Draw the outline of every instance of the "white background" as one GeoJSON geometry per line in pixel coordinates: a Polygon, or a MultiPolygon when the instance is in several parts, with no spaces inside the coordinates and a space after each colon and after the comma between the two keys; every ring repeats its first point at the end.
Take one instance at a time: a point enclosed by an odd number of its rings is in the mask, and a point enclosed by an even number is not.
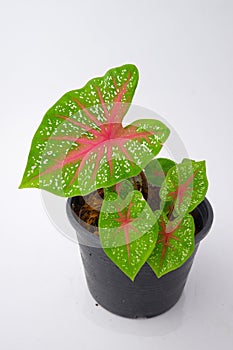
{"type": "Polygon", "coordinates": [[[50,0],[32,1],[0,0],[0,29],[1,125],[1,194],[0,279],[0,348],[4,350],[123,349],[214,349],[232,349],[233,339],[233,286],[232,277],[233,255],[232,202],[232,143],[233,125],[232,121],[233,105],[233,2],[225,0],[132,1],[128,0],[109,1],[50,0]],[[40,190],[18,190],[32,137],[46,110],[65,92],[82,86],[92,77],[102,75],[110,68],[126,63],[135,63],[140,71],[140,81],[133,103],[150,108],[168,120],[176,129],[185,144],[191,158],[198,160],[206,159],[210,184],[208,197],[214,207],[215,221],[210,234],[201,245],[183,295],[177,305],[164,315],[149,320],[130,320],[115,316],[96,306],[87,289],[77,245],[61,235],[50,221],[43,208],[40,190]]]}

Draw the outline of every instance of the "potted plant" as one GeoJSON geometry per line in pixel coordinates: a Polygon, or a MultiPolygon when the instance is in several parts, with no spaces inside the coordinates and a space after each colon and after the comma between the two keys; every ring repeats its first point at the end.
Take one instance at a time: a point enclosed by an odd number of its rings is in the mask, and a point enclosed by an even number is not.
{"type": "Polygon", "coordinates": [[[111,312],[131,318],[155,316],[166,311],[176,303],[181,295],[196,252],[200,242],[209,231],[213,218],[212,208],[205,197],[208,185],[205,162],[185,159],[177,165],[173,160],[156,157],[169,135],[169,129],[160,120],[140,119],[124,127],[123,119],[129,108],[138,82],[138,70],[134,65],[129,64],[109,70],[103,77],[91,79],[83,88],[66,93],[45,115],[33,139],[25,171],[20,188],[33,187],[49,191],[59,196],[68,197],[67,212],[70,221],[76,230],[89,289],[96,301],[111,312]]]}

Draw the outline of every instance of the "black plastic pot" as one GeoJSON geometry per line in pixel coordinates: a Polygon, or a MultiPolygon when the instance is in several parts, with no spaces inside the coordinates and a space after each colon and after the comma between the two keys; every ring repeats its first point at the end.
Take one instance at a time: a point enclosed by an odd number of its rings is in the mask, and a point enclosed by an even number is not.
{"type": "Polygon", "coordinates": [[[159,278],[158,278],[147,264],[144,265],[133,282],[106,256],[100,244],[99,238],[80,226],[76,219],[76,215],[71,208],[72,202],[75,198],[69,198],[67,202],[67,213],[70,221],[77,233],[79,244],[87,282],[90,292],[95,300],[106,309],[115,314],[130,318],[147,317],[152,317],[163,313],[176,304],[180,297],[183,290],[196,253],[199,246],[200,241],[206,236],[210,229],[213,221],[213,211],[211,206],[206,198],[194,211],[193,215],[198,232],[195,237],[195,250],[191,257],[179,268],[159,278]]]}

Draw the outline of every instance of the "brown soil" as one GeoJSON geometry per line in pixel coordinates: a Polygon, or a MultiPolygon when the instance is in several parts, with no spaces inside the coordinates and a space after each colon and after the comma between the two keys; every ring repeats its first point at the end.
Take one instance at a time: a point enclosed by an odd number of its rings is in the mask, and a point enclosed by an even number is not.
{"type": "Polygon", "coordinates": [[[102,204],[104,196],[104,192],[102,188],[98,190],[93,192],[85,196],[79,196],[75,197],[75,199],[72,204],[72,208],[75,213],[76,213],[79,224],[85,228],[89,231],[96,235],[98,235],[98,222],[100,211],[102,204]]]}

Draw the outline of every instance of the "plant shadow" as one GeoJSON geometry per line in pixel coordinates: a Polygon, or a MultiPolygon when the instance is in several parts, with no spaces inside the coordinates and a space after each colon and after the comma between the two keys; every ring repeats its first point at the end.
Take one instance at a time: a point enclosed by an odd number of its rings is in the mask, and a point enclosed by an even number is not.
{"type": "Polygon", "coordinates": [[[115,333],[134,335],[136,334],[143,337],[158,337],[170,334],[180,327],[182,323],[184,313],[185,297],[185,291],[181,297],[179,301],[169,310],[163,314],[155,317],[150,318],[146,318],[130,319],[115,315],[106,310],[96,303],[93,299],[89,294],[90,293],[85,293],[84,300],[82,300],[82,311],[84,316],[98,327],[106,329],[115,333]]]}

